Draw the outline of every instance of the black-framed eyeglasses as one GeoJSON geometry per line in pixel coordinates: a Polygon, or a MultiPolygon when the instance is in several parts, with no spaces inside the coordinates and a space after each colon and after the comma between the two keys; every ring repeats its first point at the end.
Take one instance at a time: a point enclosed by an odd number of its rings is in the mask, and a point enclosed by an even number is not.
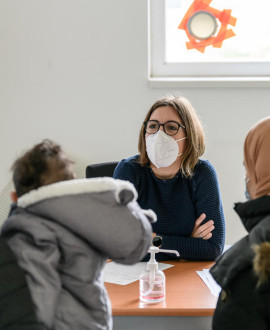
{"type": "Polygon", "coordinates": [[[185,126],[184,126],[179,123],[175,121],[167,121],[166,123],[162,124],[161,124],[156,120],[147,120],[149,121],[144,122],[145,127],[145,131],[149,134],[154,134],[159,131],[161,125],[162,127],[163,125],[164,132],[168,135],[172,136],[178,133],[180,127],[181,127],[185,130],[185,126]]]}

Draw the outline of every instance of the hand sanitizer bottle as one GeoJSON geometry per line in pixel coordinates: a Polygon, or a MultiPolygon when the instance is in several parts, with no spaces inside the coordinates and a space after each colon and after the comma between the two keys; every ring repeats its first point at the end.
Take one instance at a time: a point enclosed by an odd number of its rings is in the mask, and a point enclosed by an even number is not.
{"type": "Polygon", "coordinates": [[[155,258],[155,254],[161,252],[170,253],[174,253],[179,256],[178,252],[174,250],[168,250],[160,249],[154,246],[151,246],[148,251],[151,255],[149,262],[147,264],[147,268],[140,277],[140,301],[147,303],[156,303],[161,302],[165,300],[165,277],[164,273],[160,270],[158,270],[158,264],[155,258]]]}

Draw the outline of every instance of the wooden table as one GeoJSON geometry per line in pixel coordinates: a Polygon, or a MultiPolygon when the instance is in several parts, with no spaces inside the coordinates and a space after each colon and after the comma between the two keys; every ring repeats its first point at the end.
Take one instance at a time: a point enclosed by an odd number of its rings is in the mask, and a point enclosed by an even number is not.
{"type": "Polygon", "coordinates": [[[109,283],[105,283],[111,301],[114,323],[114,330],[130,330],[134,329],[138,330],[151,329],[156,330],[163,329],[174,330],[172,329],[199,330],[210,330],[212,317],[215,309],[217,298],[211,292],[196,272],[205,268],[209,268],[215,263],[209,262],[170,261],[166,262],[175,266],[164,271],[166,278],[166,298],[164,302],[153,304],[146,304],[139,301],[139,280],[128,285],[118,285],[109,283]]]}

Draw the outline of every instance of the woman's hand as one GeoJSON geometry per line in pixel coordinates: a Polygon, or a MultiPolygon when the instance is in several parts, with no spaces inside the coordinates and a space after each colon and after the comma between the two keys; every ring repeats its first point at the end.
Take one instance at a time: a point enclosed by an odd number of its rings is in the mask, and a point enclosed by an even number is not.
{"type": "Polygon", "coordinates": [[[214,221],[212,220],[207,221],[205,224],[201,225],[201,223],[205,220],[206,216],[203,212],[195,222],[195,224],[193,230],[191,234],[191,237],[196,238],[201,238],[205,240],[207,240],[211,238],[212,236],[212,232],[214,229],[214,221]]]}

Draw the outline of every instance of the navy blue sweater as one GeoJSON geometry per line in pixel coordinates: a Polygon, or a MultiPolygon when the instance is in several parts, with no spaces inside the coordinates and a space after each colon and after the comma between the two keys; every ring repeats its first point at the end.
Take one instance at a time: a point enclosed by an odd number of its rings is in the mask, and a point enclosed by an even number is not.
{"type": "MultiPolygon", "coordinates": [[[[138,156],[134,156],[127,159],[123,159],[117,166],[114,173],[114,178],[131,181],[134,185],[138,192],[138,203],[144,209],[152,209],[157,215],[157,222],[153,224],[153,231],[158,235],[162,237],[162,248],[177,250],[180,254],[180,258],[188,260],[214,260],[222,253],[225,239],[225,224],[223,211],[216,171],[209,161],[205,160],[199,160],[195,167],[193,178],[186,178],[179,172],[174,178],[166,180],[160,179],[156,177],[150,167],[146,166],[142,166],[137,162],[138,156]],[[202,213],[206,213],[206,218],[203,223],[211,219],[214,221],[215,228],[212,233],[214,235],[208,240],[190,237],[192,231],[194,227],[195,221],[202,213]]],[[[163,260],[174,259],[174,254],[166,255],[160,253],[156,255],[157,260],[163,260]]]]}

